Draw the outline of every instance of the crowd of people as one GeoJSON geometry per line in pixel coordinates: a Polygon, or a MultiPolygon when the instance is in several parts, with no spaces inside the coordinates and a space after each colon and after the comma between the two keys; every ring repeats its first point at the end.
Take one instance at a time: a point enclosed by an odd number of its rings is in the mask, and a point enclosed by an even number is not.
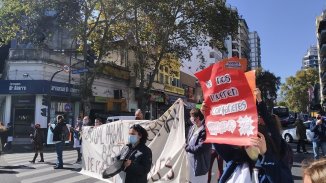
{"type": "MultiPolygon", "coordinates": [[[[200,110],[195,108],[190,111],[190,122],[192,124],[187,133],[185,147],[190,175],[189,182],[196,183],[206,182],[210,183],[212,179],[212,167],[216,158],[218,165],[218,169],[215,174],[218,178],[219,183],[243,182],[268,183],[292,183],[293,179],[291,171],[293,160],[291,147],[285,142],[281,135],[281,125],[277,116],[269,113],[261,97],[260,89],[255,90],[258,118],[258,133],[256,137],[250,137],[250,146],[238,146],[214,143],[204,143],[206,138],[205,111],[210,109],[204,102],[200,110]]],[[[152,154],[151,149],[146,146],[148,134],[144,128],[137,124],[130,127],[129,134],[128,143],[122,150],[116,160],[122,163],[120,171],[126,172],[125,183],[145,183],[152,164],[152,154]]],[[[310,129],[313,134],[312,142],[315,161],[311,161],[303,165],[304,170],[303,175],[304,183],[325,182],[326,178],[326,142],[326,123],[324,118],[319,113],[316,118],[311,124],[310,129]]],[[[76,120],[75,126],[68,129],[66,124],[62,115],[58,115],[56,119],[55,125],[48,124],[50,129],[53,133],[53,140],[57,155],[57,161],[54,169],[63,169],[63,163],[62,155],[64,143],[67,139],[67,134],[71,134],[73,145],[77,152],[77,158],[76,163],[82,162],[82,151],[81,153],[82,140],[81,135],[83,126],[89,126],[92,124],[88,116],[78,117],[76,120]]],[[[35,155],[30,162],[35,163],[39,153],[41,159],[37,162],[44,162],[43,150],[44,136],[39,124],[35,124],[33,132],[29,135],[34,146],[35,155]]],[[[295,124],[297,128],[296,131],[298,138],[297,153],[308,152],[305,146],[306,136],[306,128],[303,123],[303,119],[297,119],[295,124]]],[[[1,121],[0,126],[0,134],[7,133],[9,129],[1,121]]],[[[143,120],[143,115],[140,109],[135,112],[135,120],[143,120]]],[[[94,119],[94,128],[105,123],[99,118],[94,119]]],[[[7,143],[7,139],[1,138],[0,143],[0,154],[5,143],[7,143]]],[[[106,178],[111,176],[102,175],[106,178]]]]}

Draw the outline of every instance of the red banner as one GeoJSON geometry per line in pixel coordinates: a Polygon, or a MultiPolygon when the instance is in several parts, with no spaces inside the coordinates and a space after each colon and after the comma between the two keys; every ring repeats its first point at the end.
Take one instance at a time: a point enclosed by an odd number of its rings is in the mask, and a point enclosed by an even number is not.
{"type": "Polygon", "coordinates": [[[215,143],[237,145],[249,145],[249,137],[257,135],[257,130],[258,118],[255,99],[254,98],[252,90],[255,86],[254,79],[254,72],[252,71],[245,74],[242,69],[228,69],[224,68],[223,62],[217,62],[217,63],[195,74],[201,85],[204,95],[204,101],[210,110],[206,112],[206,125],[207,135],[206,142],[215,143]],[[251,81],[250,86],[247,80],[251,81]]]}

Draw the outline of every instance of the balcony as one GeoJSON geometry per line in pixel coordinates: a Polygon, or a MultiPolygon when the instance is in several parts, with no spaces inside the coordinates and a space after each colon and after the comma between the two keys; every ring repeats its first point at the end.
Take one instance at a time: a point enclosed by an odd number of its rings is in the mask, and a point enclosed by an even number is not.
{"type": "Polygon", "coordinates": [[[180,95],[184,95],[185,94],[185,90],[182,88],[181,88],[174,86],[166,84],[164,86],[164,90],[168,92],[175,93],[180,95]]]}
{"type": "Polygon", "coordinates": [[[318,33],[321,33],[322,30],[326,30],[326,19],[325,19],[319,22],[318,30],[318,33]]]}
{"type": "Polygon", "coordinates": [[[320,50],[320,57],[321,59],[325,57],[326,57],[326,43],[325,43],[321,45],[320,50]]]}
{"type": "Polygon", "coordinates": [[[321,69],[322,71],[326,71],[326,58],[325,58],[321,61],[320,66],[321,64],[321,69]]]}
{"type": "MultiPolygon", "coordinates": [[[[326,73],[325,71],[322,75],[322,79],[321,77],[322,83],[326,83],[326,73]]],[[[325,87],[325,84],[324,85],[325,87]]]]}
{"type": "Polygon", "coordinates": [[[64,65],[68,63],[69,63],[69,59],[71,54],[73,54],[72,60],[72,64],[73,64],[79,61],[75,58],[74,57],[74,53],[69,52],[71,53],[64,54],[61,52],[56,52],[51,50],[39,49],[10,49],[9,56],[9,60],[12,61],[18,60],[31,61],[31,60],[51,62],[54,63],[64,65]]]}
{"type": "Polygon", "coordinates": [[[326,28],[324,31],[323,29],[319,35],[319,45],[325,44],[326,42],[326,28]]]}

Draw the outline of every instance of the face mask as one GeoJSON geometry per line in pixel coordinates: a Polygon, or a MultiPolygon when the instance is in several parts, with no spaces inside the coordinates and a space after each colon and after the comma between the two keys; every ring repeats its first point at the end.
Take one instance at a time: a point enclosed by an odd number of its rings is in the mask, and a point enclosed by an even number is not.
{"type": "Polygon", "coordinates": [[[129,143],[133,145],[137,143],[138,141],[138,136],[136,135],[129,135],[129,138],[128,139],[129,143]]]}
{"type": "Polygon", "coordinates": [[[195,124],[195,118],[194,117],[190,117],[190,121],[194,124],[195,124]]]}
{"type": "Polygon", "coordinates": [[[87,120],[83,120],[83,125],[87,125],[89,121],[87,120]]]}

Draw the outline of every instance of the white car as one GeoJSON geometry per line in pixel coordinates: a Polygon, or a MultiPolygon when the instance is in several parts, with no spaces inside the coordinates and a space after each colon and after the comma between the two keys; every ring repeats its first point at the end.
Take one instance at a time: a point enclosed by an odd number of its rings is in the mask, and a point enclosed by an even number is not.
{"type": "MultiPolygon", "coordinates": [[[[283,139],[285,139],[285,141],[289,143],[295,141],[299,140],[298,139],[298,138],[296,134],[296,127],[294,127],[287,129],[283,130],[282,135],[283,139]]],[[[306,128],[306,132],[307,140],[311,142],[314,135],[314,133],[310,131],[310,123],[313,121],[305,121],[304,124],[306,128]]]]}

